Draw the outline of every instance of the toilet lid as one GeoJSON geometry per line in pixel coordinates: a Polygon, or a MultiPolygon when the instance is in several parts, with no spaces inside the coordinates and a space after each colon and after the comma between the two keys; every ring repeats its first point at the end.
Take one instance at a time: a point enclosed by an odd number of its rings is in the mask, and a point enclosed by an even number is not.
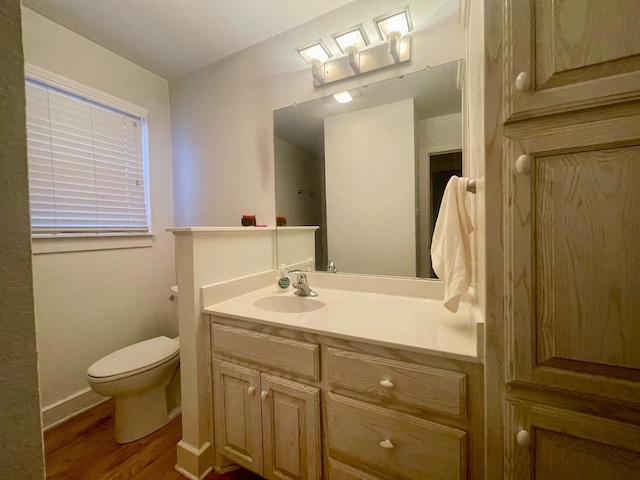
{"type": "Polygon", "coordinates": [[[171,359],[179,354],[179,340],[161,336],[144,341],[135,344],[116,351],[104,357],[96,362],[88,368],[87,374],[92,377],[99,378],[110,377],[142,369],[171,359]]]}

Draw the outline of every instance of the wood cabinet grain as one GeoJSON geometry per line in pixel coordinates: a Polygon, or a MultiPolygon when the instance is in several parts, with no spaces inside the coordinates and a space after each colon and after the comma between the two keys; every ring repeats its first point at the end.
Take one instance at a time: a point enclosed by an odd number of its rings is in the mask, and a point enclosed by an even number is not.
{"type": "MultiPolygon", "coordinates": [[[[486,246],[502,251],[502,265],[494,270],[502,275],[504,299],[501,305],[494,301],[489,311],[487,358],[499,359],[487,368],[487,377],[505,378],[493,388],[492,398],[499,394],[504,407],[502,434],[488,437],[492,451],[496,451],[492,438],[502,437],[505,452],[503,470],[507,479],[640,479],[640,274],[640,67],[640,9],[636,0],[510,0],[490,2],[493,10],[504,7],[502,40],[505,48],[501,64],[488,66],[490,76],[502,66],[504,95],[497,106],[503,107],[496,141],[501,142],[502,163],[486,180],[501,185],[487,205],[501,208],[501,235],[492,235],[486,246]],[[506,369],[496,371],[503,357],[506,369]],[[504,336],[504,346],[493,341],[504,336]]],[[[487,36],[495,44],[495,32],[487,36]]]]}
{"type": "Polygon", "coordinates": [[[638,99],[640,95],[640,30],[636,27],[640,21],[640,9],[636,0],[510,0],[506,3],[505,54],[506,90],[505,119],[518,119],[638,99]],[[528,75],[528,84],[523,87],[522,74],[528,75]]]}

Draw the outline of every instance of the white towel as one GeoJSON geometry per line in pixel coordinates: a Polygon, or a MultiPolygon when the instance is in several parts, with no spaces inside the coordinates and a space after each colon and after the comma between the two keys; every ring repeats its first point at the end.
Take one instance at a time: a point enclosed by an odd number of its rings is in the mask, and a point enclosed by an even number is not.
{"type": "Polygon", "coordinates": [[[454,312],[458,310],[460,295],[466,292],[471,282],[471,248],[469,234],[474,230],[467,210],[465,201],[468,179],[452,176],[446,186],[435,227],[431,247],[432,268],[444,285],[444,304],[447,309],[454,312]]]}

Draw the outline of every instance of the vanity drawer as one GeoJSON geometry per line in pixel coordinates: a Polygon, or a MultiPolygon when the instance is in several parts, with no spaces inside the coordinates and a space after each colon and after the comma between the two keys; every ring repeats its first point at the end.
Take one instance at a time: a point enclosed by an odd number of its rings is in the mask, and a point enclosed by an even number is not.
{"type": "Polygon", "coordinates": [[[214,352],[233,358],[237,358],[313,380],[319,380],[319,346],[311,343],[299,341],[253,331],[214,323],[212,327],[212,347],[214,352]]]}
{"type": "Polygon", "coordinates": [[[362,465],[382,478],[434,480],[461,480],[466,478],[466,433],[463,431],[334,394],[329,393],[327,409],[329,426],[327,443],[330,457],[349,465],[362,465]]]}
{"type": "Polygon", "coordinates": [[[328,458],[328,464],[329,480],[378,480],[378,477],[371,476],[354,468],[337,461],[331,458],[328,458]]]}
{"type": "Polygon", "coordinates": [[[431,410],[461,418],[466,418],[466,374],[372,356],[328,347],[327,363],[329,383],[332,388],[339,387],[375,395],[380,398],[431,410]]]}

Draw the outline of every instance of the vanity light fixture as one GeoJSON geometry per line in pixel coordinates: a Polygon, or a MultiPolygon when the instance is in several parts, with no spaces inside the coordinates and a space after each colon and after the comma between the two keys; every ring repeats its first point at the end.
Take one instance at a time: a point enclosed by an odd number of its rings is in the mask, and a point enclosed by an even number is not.
{"type": "Polygon", "coordinates": [[[321,40],[319,40],[296,49],[308,65],[309,64],[312,68],[312,75],[317,84],[324,84],[324,74],[322,65],[332,56],[330,52],[321,40]]]}
{"type": "Polygon", "coordinates": [[[407,34],[412,30],[412,26],[408,8],[393,11],[378,17],[373,20],[381,40],[389,42],[389,54],[393,57],[395,64],[400,62],[399,44],[400,38],[407,34]]]}
{"type": "Polygon", "coordinates": [[[369,45],[369,40],[361,24],[331,35],[343,54],[347,55],[349,65],[355,74],[360,73],[359,58],[359,51],[369,45]]]}
{"type": "Polygon", "coordinates": [[[374,45],[369,45],[369,40],[364,29],[361,24],[341,31],[332,35],[332,37],[344,55],[332,59],[330,51],[319,41],[313,43],[297,49],[306,62],[312,66],[312,75],[315,87],[401,63],[409,61],[411,56],[411,39],[409,35],[413,28],[409,14],[408,7],[390,12],[374,19],[377,30],[382,41],[374,45]]]}
{"type": "Polygon", "coordinates": [[[349,91],[342,91],[344,92],[339,92],[334,94],[333,96],[335,100],[339,103],[347,103],[352,101],[353,99],[349,91]]]}

